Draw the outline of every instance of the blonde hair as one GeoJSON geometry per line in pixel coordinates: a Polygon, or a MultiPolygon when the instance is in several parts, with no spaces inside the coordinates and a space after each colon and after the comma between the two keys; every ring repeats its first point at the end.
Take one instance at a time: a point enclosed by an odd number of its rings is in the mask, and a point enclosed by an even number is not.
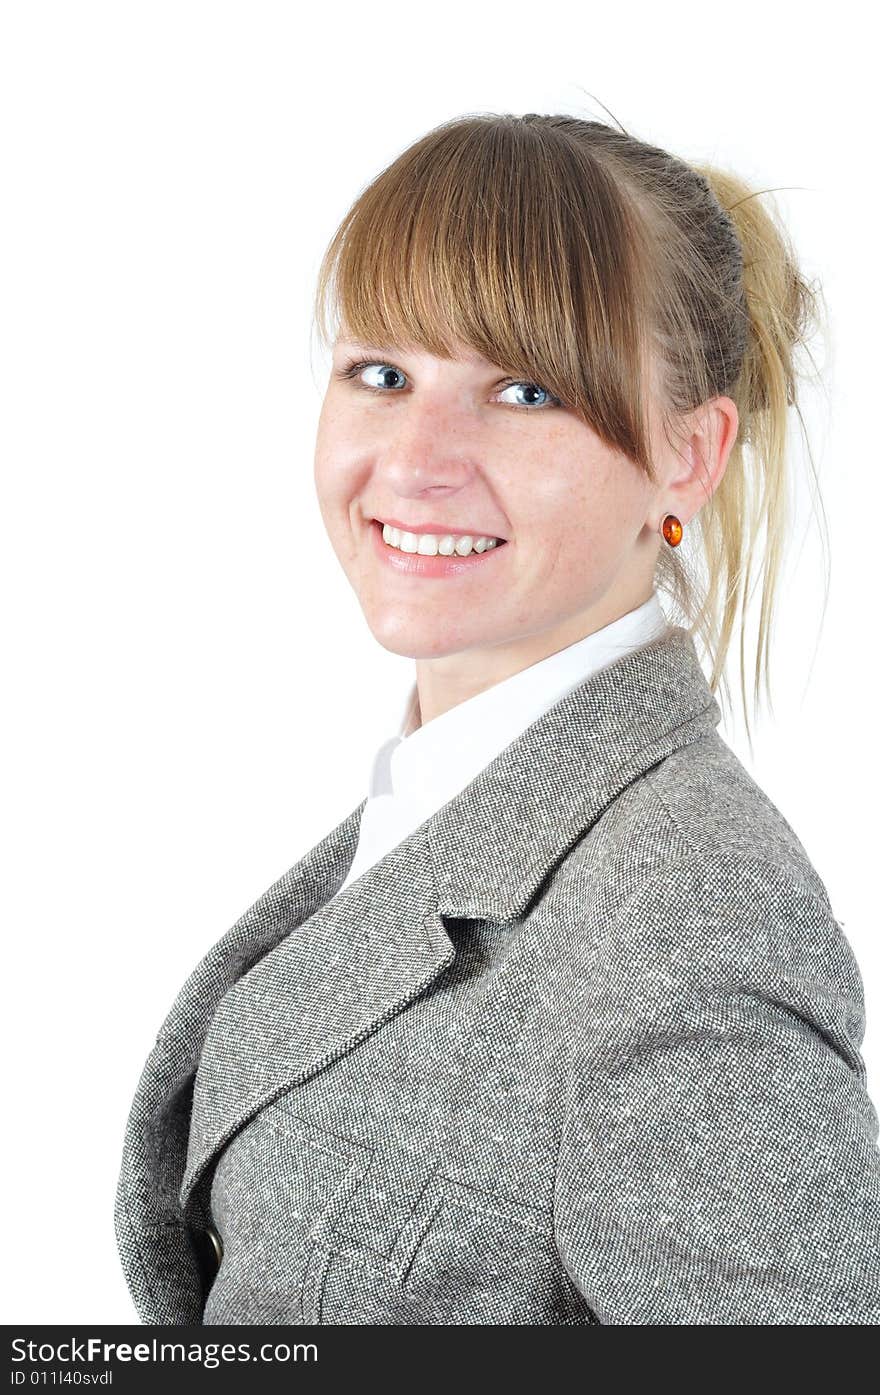
{"type": "Polygon", "coordinates": [[[806,282],[784,227],[740,178],[704,164],[695,165],[603,123],[567,115],[488,113],[452,118],[411,144],[357,196],[334,235],[319,268],[314,317],[325,346],[342,326],[363,343],[396,344],[451,358],[456,338],[514,375],[547,388],[654,481],[647,399],[652,362],[659,364],[659,404],[667,437],[679,417],[720,394],[734,399],[740,427],[720,483],[692,520],[678,549],[662,543],[654,579],[713,661],[709,686],[729,704],[724,667],[738,619],[743,711],[750,740],[745,684],[744,629],[759,530],[766,529],[754,691],[758,703],[762,680],[770,701],[769,646],[783,548],[788,534],[788,408],[798,404],[794,353],[822,320],[818,307],[820,288],[806,282]],[[328,329],[327,305],[333,299],[336,327],[328,329]]]}

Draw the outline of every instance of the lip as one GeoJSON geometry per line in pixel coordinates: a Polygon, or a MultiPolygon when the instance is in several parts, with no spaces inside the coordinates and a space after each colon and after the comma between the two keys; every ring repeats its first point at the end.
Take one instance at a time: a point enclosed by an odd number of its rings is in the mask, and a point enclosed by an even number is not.
{"type": "Polygon", "coordinates": [[[449,557],[438,554],[432,556],[401,552],[385,543],[383,536],[383,520],[372,520],[369,526],[372,537],[372,544],[380,563],[400,574],[429,578],[446,578],[464,576],[482,566],[492,566],[508,544],[504,542],[481,553],[472,552],[464,558],[455,554],[449,557]]]}
{"type": "Polygon", "coordinates": [[[430,534],[440,537],[447,535],[460,536],[470,535],[476,537],[484,536],[489,537],[499,536],[485,530],[466,526],[452,528],[447,524],[428,522],[415,527],[390,517],[372,520],[381,524],[387,524],[394,528],[420,536],[426,534],[430,534]]]}

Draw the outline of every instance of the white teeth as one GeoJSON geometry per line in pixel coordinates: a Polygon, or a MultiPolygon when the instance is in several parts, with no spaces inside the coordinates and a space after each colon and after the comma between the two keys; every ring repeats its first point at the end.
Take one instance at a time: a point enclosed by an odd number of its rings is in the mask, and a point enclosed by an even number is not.
{"type": "Polygon", "coordinates": [[[383,528],[383,538],[386,543],[404,552],[422,555],[466,556],[473,552],[481,553],[495,547],[504,540],[485,536],[463,535],[446,535],[416,534],[400,530],[384,523],[383,528]]]}

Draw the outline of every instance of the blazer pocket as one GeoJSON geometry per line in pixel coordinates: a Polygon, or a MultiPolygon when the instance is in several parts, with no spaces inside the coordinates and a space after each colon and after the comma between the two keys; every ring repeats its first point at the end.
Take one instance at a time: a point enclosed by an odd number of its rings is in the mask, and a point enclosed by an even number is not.
{"type": "Polygon", "coordinates": [[[408,1147],[362,1143],[296,1112],[299,1100],[283,1095],[249,1121],[221,1152],[211,1183],[211,1214],[222,1244],[222,1261],[206,1299],[204,1324],[320,1325],[325,1324],[583,1324],[597,1321],[567,1276],[556,1251],[550,1212],[464,1184],[445,1174],[441,1160],[408,1147]]]}
{"type": "Polygon", "coordinates": [[[419,1314],[418,1322],[442,1325],[472,1324],[563,1325],[591,1324],[598,1321],[573,1287],[561,1266],[555,1246],[551,1215],[531,1206],[483,1192],[439,1173],[431,1180],[398,1241],[392,1261],[408,1305],[419,1314]]]}
{"type": "Polygon", "coordinates": [[[203,1324],[311,1324],[319,1321],[320,1291],[316,1283],[321,1256],[315,1253],[321,1234],[343,1214],[372,1158],[372,1149],[322,1127],[278,1102],[257,1115],[226,1145],[217,1162],[211,1185],[211,1214],[222,1243],[222,1261],[206,1299],[203,1324]]]}

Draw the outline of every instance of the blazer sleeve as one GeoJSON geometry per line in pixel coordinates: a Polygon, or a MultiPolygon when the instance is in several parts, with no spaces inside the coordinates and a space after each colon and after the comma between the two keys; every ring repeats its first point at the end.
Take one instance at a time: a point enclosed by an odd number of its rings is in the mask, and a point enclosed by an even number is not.
{"type": "Polygon", "coordinates": [[[115,1197],[114,1222],[119,1257],[132,1299],[142,1324],[200,1325],[207,1291],[206,1274],[207,1252],[198,1235],[180,1217],[178,1193],[185,1168],[192,1092],[196,1061],[183,1039],[159,1034],[143,1069],[127,1119],[122,1160],[115,1197]]]}
{"type": "Polygon", "coordinates": [[[700,853],[666,866],[629,899],[597,953],[578,1042],[570,1068],[555,1184],[554,1225],[557,1251],[570,1277],[602,1324],[880,1324],[880,1157],[877,1113],[870,1099],[860,1050],[865,1029],[864,988],[854,955],[829,906],[786,871],[752,856],[700,853]]]}

